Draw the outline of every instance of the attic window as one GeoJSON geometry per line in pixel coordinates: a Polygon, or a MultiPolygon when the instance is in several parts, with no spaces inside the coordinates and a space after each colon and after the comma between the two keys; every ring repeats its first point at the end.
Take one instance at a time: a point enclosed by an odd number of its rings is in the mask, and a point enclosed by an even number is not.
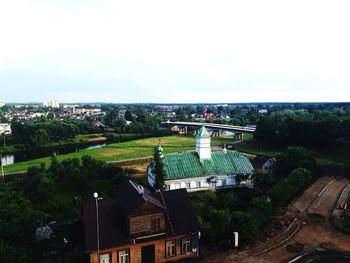
{"type": "Polygon", "coordinates": [[[160,229],[160,218],[155,218],[157,219],[152,219],[151,222],[151,229],[157,231],[161,230],[160,229]]]}

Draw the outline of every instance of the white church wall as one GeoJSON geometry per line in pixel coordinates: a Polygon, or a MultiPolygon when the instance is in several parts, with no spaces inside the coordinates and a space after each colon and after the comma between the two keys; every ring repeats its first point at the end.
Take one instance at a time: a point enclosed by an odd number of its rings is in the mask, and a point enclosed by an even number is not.
{"type": "Polygon", "coordinates": [[[193,188],[197,188],[197,186],[196,181],[191,181],[190,184],[191,190],[193,188]]]}

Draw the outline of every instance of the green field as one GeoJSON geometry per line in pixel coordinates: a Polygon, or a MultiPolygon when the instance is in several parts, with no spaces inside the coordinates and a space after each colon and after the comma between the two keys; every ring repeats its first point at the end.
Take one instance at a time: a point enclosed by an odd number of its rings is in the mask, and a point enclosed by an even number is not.
{"type": "MultiPolygon", "coordinates": [[[[106,161],[115,161],[152,156],[153,154],[154,147],[157,146],[160,140],[162,146],[165,154],[194,150],[195,144],[195,137],[188,137],[166,136],[168,137],[151,138],[135,140],[127,142],[110,144],[102,148],[88,150],[57,156],[58,160],[61,160],[69,158],[80,158],[84,155],[88,155],[99,160],[106,161]]],[[[22,162],[7,166],[4,167],[5,173],[8,173],[22,171],[26,171],[29,166],[39,166],[42,162],[49,166],[50,160],[50,156],[29,161],[22,162]]],[[[232,142],[232,139],[226,138],[212,138],[212,145],[216,144],[232,142]]]]}

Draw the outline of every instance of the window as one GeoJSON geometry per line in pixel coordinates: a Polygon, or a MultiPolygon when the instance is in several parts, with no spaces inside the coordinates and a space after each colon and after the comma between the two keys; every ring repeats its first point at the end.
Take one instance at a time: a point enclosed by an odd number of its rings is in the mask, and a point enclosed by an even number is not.
{"type": "Polygon", "coordinates": [[[130,263],[130,251],[128,250],[122,250],[118,251],[118,263],[130,263]]]}
{"type": "Polygon", "coordinates": [[[154,219],[151,219],[151,229],[154,230],[160,230],[160,219],[158,218],[154,219]]]}
{"type": "Polygon", "coordinates": [[[183,238],[182,241],[181,250],[182,248],[182,254],[188,253],[191,252],[191,238],[189,237],[185,237],[187,238],[183,238]]]}
{"type": "Polygon", "coordinates": [[[225,187],[226,185],[226,180],[223,179],[222,182],[222,187],[225,187]]]}
{"type": "Polygon", "coordinates": [[[166,257],[171,257],[176,255],[176,241],[174,240],[170,241],[166,241],[166,257]]]}
{"type": "Polygon", "coordinates": [[[109,253],[105,254],[100,254],[100,263],[111,263],[111,258],[109,253]]]}
{"type": "Polygon", "coordinates": [[[189,182],[187,182],[186,185],[186,189],[190,189],[191,187],[189,182]]]}
{"type": "Polygon", "coordinates": [[[196,182],[196,187],[199,188],[201,187],[201,182],[199,181],[196,182]]]}

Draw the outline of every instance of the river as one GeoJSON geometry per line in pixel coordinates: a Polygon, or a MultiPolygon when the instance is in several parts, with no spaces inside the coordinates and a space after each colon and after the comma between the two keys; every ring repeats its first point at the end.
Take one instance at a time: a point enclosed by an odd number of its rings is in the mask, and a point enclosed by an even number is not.
{"type": "Polygon", "coordinates": [[[55,155],[72,153],[73,152],[83,151],[93,149],[101,148],[107,145],[108,143],[95,142],[92,142],[81,145],[67,145],[55,147],[51,147],[43,149],[38,149],[21,152],[19,152],[8,154],[3,154],[1,157],[1,163],[5,166],[13,164],[20,162],[27,161],[39,158],[55,155]]]}

